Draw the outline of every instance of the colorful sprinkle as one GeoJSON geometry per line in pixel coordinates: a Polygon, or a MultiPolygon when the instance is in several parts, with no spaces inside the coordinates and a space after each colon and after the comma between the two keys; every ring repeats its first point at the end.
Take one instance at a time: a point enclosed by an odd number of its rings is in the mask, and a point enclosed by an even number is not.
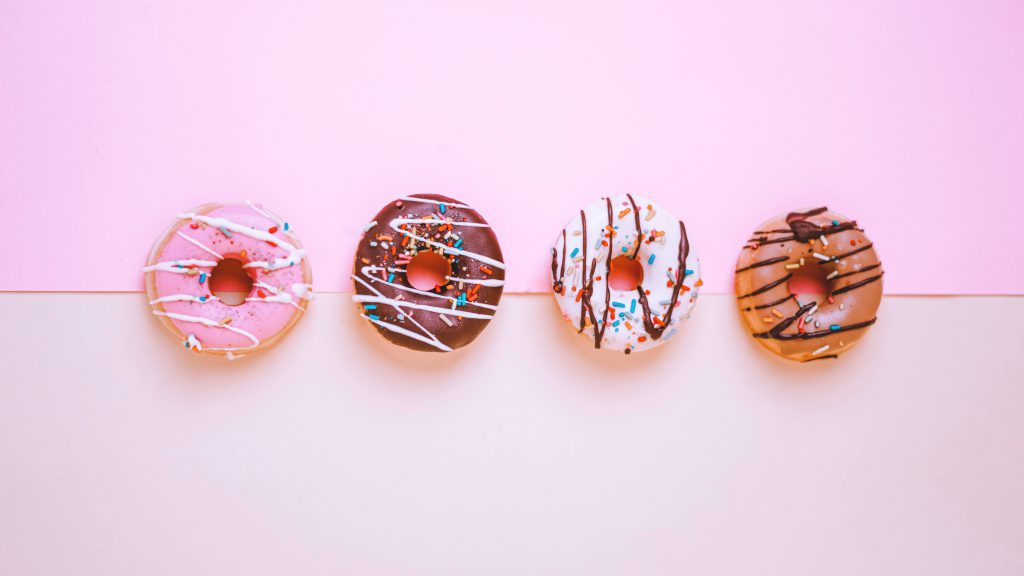
{"type": "Polygon", "coordinates": [[[204,272],[199,275],[199,283],[202,284],[205,282],[207,276],[208,275],[204,272]]]}
{"type": "Polygon", "coordinates": [[[653,264],[655,260],[656,254],[652,253],[653,254],[650,254],[648,261],[648,265],[652,265],[653,264]]]}
{"type": "Polygon", "coordinates": [[[826,344],[812,352],[812,356],[815,356],[820,354],[826,351],[830,348],[830,347],[831,346],[826,344]]]}

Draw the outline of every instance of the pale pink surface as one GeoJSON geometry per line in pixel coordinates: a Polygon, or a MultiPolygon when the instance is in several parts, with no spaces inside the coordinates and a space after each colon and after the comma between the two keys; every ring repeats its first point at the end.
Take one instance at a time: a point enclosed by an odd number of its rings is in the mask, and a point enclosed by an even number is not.
{"type": "MultiPolygon", "coordinates": [[[[230,317],[230,326],[248,332],[261,341],[270,338],[286,326],[303,300],[293,293],[293,285],[305,283],[303,266],[300,260],[292,266],[274,269],[248,268],[254,282],[265,284],[290,297],[290,302],[259,300],[247,301],[237,306],[231,306],[215,299],[199,302],[192,301],[162,302],[163,307],[168,312],[220,321],[230,317]]],[[[234,233],[229,237],[213,226],[190,227],[191,220],[178,219],[176,230],[225,257],[233,257],[243,262],[272,261],[289,256],[289,251],[239,233],[234,233]],[[243,250],[246,258],[239,257],[243,250]]],[[[244,335],[230,330],[173,318],[172,322],[186,335],[193,333],[206,348],[243,348],[253,346],[254,342],[244,335]]],[[[266,232],[273,227],[278,227],[276,236],[289,243],[295,242],[280,227],[278,222],[267,217],[246,204],[229,204],[207,212],[206,216],[225,219],[234,223],[266,232]]],[[[158,298],[180,294],[211,297],[209,281],[199,282],[201,277],[154,270],[158,298]]],[[[216,257],[177,234],[173,234],[158,258],[159,262],[190,260],[218,261],[216,257]]],[[[265,297],[258,294],[259,286],[254,286],[252,298],[265,298],[274,293],[262,287],[265,297]]],[[[212,268],[198,266],[199,271],[209,274],[212,268]]],[[[176,214],[189,211],[180,209],[176,214]]]]}
{"type": "Polygon", "coordinates": [[[771,357],[746,334],[730,296],[704,295],[684,331],[667,345],[637,355],[603,354],[565,328],[550,295],[506,295],[496,319],[471,347],[444,355],[398,351],[355,314],[348,295],[322,294],[309,315],[274,349],[233,362],[191,354],[169,341],[161,327],[144,314],[141,294],[0,294],[0,317],[16,329],[0,331],[0,574],[62,576],[319,576],[732,576],[1019,576],[1024,573],[1023,332],[1024,298],[886,298],[879,312],[880,324],[839,361],[798,365],[771,357]]]}
{"type": "Polygon", "coordinates": [[[757,223],[790,207],[825,204],[862,222],[886,263],[886,290],[895,293],[1024,293],[1024,267],[1005,264],[1024,250],[1019,228],[1024,212],[1024,3],[1015,1],[711,2],[331,2],[258,5],[247,2],[5,2],[0,11],[0,195],[5,247],[0,262],[0,290],[139,290],[138,268],[154,235],[180,207],[218,200],[257,198],[287,214],[302,231],[323,290],[347,290],[352,250],[361,226],[389,197],[426,191],[458,197],[477,207],[494,226],[508,261],[509,291],[547,289],[548,246],[573,212],[602,195],[632,192],[653,198],[685,220],[703,259],[707,292],[728,292],[737,251],[757,223]]]}

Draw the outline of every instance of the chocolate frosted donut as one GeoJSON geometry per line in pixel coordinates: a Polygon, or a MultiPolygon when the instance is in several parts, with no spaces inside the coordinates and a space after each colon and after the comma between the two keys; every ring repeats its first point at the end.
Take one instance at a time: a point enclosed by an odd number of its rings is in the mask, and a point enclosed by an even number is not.
{"type": "Polygon", "coordinates": [[[822,207],[803,212],[796,212],[778,216],[762,224],[740,253],[735,276],[735,288],[742,316],[752,334],[763,346],[781,357],[800,362],[835,357],[851,348],[876,321],[876,314],[882,295],[882,267],[872,244],[855,222],[822,207]]]}
{"type": "Polygon", "coordinates": [[[352,276],[355,284],[354,301],[359,305],[361,313],[387,340],[404,347],[420,351],[449,352],[469,344],[484,330],[496,311],[504,286],[505,268],[497,238],[484,218],[469,206],[444,196],[419,194],[400,198],[384,207],[365,228],[357,248],[352,276]]]}

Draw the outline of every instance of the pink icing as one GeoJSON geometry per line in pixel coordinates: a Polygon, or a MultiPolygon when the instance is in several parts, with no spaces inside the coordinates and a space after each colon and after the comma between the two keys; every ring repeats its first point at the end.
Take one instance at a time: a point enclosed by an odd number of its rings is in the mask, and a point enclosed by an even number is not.
{"type": "MultiPolygon", "coordinates": [[[[181,218],[156,260],[161,263],[190,260],[219,261],[215,255],[180,235],[185,235],[222,256],[236,258],[244,264],[254,262],[274,262],[282,258],[295,263],[275,269],[247,267],[254,280],[253,289],[248,300],[237,306],[226,305],[212,296],[209,287],[210,266],[196,266],[197,271],[207,275],[189,275],[158,270],[153,271],[158,298],[180,294],[208,298],[205,302],[189,301],[169,301],[154,305],[154,310],[159,312],[161,304],[167,313],[205,318],[217,322],[230,317],[230,326],[249,333],[261,342],[275,335],[287,325],[293,316],[306,308],[305,289],[304,269],[308,266],[303,253],[291,259],[295,254],[280,246],[271,246],[267,241],[228,230],[230,237],[216,226],[189,219],[181,218]]],[[[300,245],[290,232],[285,232],[283,222],[268,217],[259,205],[227,204],[210,211],[202,216],[224,219],[240,226],[266,233],[275,227],[274,238],[296,247],[300,245]]],[[[207,349],[245,349],[256,345],[250,337],[228,329],[170,317],[171,321],[186,337],[191,334],[207,349]]]]}

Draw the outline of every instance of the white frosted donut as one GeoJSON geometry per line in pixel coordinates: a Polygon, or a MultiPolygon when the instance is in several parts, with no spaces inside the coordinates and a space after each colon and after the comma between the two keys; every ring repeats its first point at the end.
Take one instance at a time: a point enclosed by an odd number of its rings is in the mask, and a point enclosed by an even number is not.
{"type": "Polygon", "coordinates": [[[649,200],[627,194],[603,199],[589,205],[573,218],[558,236],[552,249],[552,289],[566,321],[600,348],[628,353],[649,349],[667,341],[676,334],[680,320],[688,318],[702,284],[698,259],[687,237],[684,224],[670,213],[649,200]],[[642,269],[642,282],[635,274],[642,269]]]}

